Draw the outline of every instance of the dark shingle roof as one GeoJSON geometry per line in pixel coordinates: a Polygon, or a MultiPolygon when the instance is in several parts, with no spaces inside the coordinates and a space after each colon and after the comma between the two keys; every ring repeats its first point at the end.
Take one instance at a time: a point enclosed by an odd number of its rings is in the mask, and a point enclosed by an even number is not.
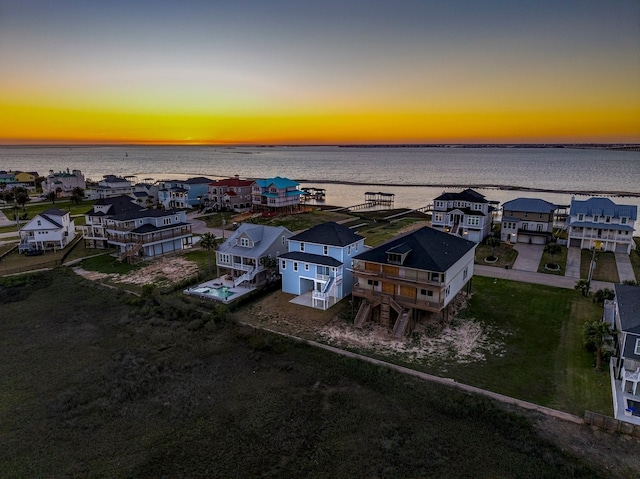
{"type": "Polygon", "coordinates": [[[178,212],[174,210],[146,209],[137,211],[135,210],[123,212],[123,213],[113,216],[112,219],[116,221],[124,221],[141,218],[155,218],[159,217],[170,216],[178,212]]]}
{"type": "Polygon", "coordinates": [[[614,288],[620,316],[621,329],[626,332],[640,334],[640,287],[636,286],[621,284],[615,284],[614,288]]]}
{"type": "Polygon", "coordinates": [[[538,198],[519,198],[503,203],[503,210],[537,213],[549,213],[557,208],[557,205],[538,198]]]}
{"type": "Polygon", "coordinates": [[[443,194],[434,199],[439,200],[445,200],[447,201],[452,200],[467,201],[477,203],[486,203],[488,202],[483,195],[471,189],[465,189],[464,191],[451,193],[452,192],[443,192],[443,194]]]}
{"type": "Polygon", "coordinates": [[[333,257],[302,252],[289,252],[280,255],[279,258],[288,259],[296,261],[325,265],[325,266],[336,267],[341,266],[343,263],[333,257]]]}
{"type": "MultiPolygon", "coordinates": [[[[123,212],[132,210],[139,211],[145,208],[135,203],[131,197],[126,195],[115,196],[117,197],[97,199],[94,204],[102,206],[106,205],[110,205],[107,215],[115,215],[123,213],[123,212]]],[[[95,213],[93,209],[86,214],[91,215],[100,216],[100,213],[95,213]]]]}
{"type": "Polygon", "coordinates": [[[290,240],[342,247],[347,246],[365,238],[348,228],[335,222],[327,222],[313,227],[291,237],[290,240]]]}
{"type": "Polygon", "coordinates": [[[403,251],[410,251],[403,263],[403,266],[416,269],[439,272],[445,272],[468,252],[478,246],[474,242],[428,227],[424,227],[406,235],[398,237],[384,244],[356,256],[356,260],[370,261],[382,264],[387,264],[387,252],[399,249],[403,251]]]}

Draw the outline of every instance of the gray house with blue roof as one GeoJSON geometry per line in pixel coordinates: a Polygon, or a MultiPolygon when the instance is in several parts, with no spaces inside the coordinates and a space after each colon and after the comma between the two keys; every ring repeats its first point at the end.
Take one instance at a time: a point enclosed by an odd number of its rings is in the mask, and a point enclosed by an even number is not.
{"type": "Polygon", "coordinates": [[[541,199],[535,198],[518,198],[513,200],[505,202],[502,206],[501,231],[501,241],[515,243],[546,244],[552,237],[555,213],[558,207],[557,205],[541,199]]]}
{"type": "Polygon", "coordinates": [[[616,204],[608,198],[600,197],[595,197],[585,200],[572,199],[570,209],[567,226],[568,234],[568,246],[573,247],[578,247],[582,249],[592,249],[630,254],[635,245],[633,241],[634,225],[637,218],[637,206],[616,204]]]}

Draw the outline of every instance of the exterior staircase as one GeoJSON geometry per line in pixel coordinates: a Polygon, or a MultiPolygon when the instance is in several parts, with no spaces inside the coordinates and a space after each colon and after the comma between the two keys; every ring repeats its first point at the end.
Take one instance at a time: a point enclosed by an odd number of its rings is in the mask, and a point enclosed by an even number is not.
{"type": "Polygon", "coordinates": [[[254,266],[253,268],[234,280],[233,284],[234,286],[235,287],[246,281],[250,281],[255,277],[258,272],[258,268],[254,266]]]}
{"type": "Polygon", "coordinates": [[[354,324],[356,328],[361,329],[368,318],[371,312],[371,305],[368,300],[364,299],[361,304],[357,314],[354,320],[354,324]]]}
{"type": "Polygon", "coordinates": [[[137,255],[140,250],[143,246],[142,240],[138,240],[131,248],[127,248],[120,256],[119,259],[121,262],[127,262],[131,263],[135,261],[138,257],[137,255]]]}
{"type": "Polygon", "coordinates": [[[411,310],[410,308],[405,308],[401,313],[395,323],[392,334],[395,338],[400,339],[404,334],[409,321],[411,310]]]}

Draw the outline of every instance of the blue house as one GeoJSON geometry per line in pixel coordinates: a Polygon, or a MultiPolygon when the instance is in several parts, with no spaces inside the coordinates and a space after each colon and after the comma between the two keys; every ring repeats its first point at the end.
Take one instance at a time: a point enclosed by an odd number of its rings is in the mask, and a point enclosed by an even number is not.
{"type": "Polygon", "coordinates": [[[159,183],[158,196],[158,202],[168,209],[176,208],[177,209],[197,207],[204,204],[208,193],[208,185],[214,180],[204,177],[195,177],[184,180],[164,180],[159,183]]]}
{"type": "Polygon", "coordinates": [[[288,252],[279,256],[279,268],[282,279],[282,291],[299,296],[293,301],[315,308],[325,310],[352,293],[351,259],[356,255],[365,251],[364,237],[355,233],[350,229],[334,222],[328,222],[311,228],[288,239],[288,252]]]}

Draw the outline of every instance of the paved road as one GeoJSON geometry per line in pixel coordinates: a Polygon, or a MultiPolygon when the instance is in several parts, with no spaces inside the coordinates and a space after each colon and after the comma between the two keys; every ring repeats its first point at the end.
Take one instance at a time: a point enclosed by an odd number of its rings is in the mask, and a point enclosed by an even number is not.
{"type": "MultiPolygon", "coordinates": [[[[538,284],[570,289],[574,289],[577,279],[564,276],[511,269],[507,269],[477,264],[474,267],[474,274],[481,276],[538,284]]],[[[598,281],[592,281],[591,286],[591,291],[606,288],[613,289],[613,283],[598,281]]]]}

